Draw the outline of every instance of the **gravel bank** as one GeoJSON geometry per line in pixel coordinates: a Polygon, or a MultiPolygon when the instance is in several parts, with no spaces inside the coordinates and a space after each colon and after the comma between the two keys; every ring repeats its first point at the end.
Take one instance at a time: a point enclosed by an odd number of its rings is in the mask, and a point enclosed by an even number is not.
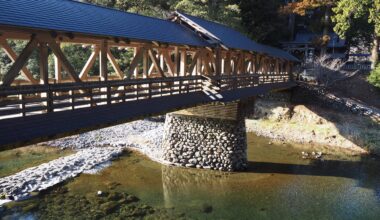
{"type": "Polygon", "coordinates": [[[10,200],[21,200],[29,197],[31,192],[41,191],[82,173],[95,173],[100,169],[110,164],[110,161],[122,153],[126,149],[131,149],[136,150],[148,156],[153,160],[163,163],[162,158],[163,153],[161,149],[161,144],[164,125],[164,121],[161,119],[157,120],[142,120],[93,131],[56,140],[42,143],[42,145],[54,146],[63,149],[69,148],[78,151],[76,154],[60,158],[22,171],[13,175],[6,177],[0,179],[0,205],[10,200]]]}
{"type": "Polygon", "coordinates": [[[60,158],[38,166],[26,169],[13,175],[6,177],[0,179],[0,194],[6,195],[7,199],[14,200],[18,200],[28,198],[31,192],[41,191],[68,179],[76,176],[84,172],[91,172],[99,166],[101,166],[122,153],[123,149],[122,147],[105,147],[103,148],[91,148],[79,151],[76,154],[60,158]]]}

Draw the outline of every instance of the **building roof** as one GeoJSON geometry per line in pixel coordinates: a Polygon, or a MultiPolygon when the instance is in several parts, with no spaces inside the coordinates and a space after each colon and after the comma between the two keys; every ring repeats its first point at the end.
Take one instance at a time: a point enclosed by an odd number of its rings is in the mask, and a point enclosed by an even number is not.
{"type": "Polygon", "coordinates": [[[38,29],[60,31],[93,35],[118,37],[175,44],[197,46],[208,46],[208,43],[200,38],[194,33],[186,28],[167,20],[144,16],[136,14],[124,12],[114,9],[107,8],[95,5],[68,0],[0,0],[0,25],[8,25],[12,26],[33,28],[38,29]]]}
{"type": "MultiPolygon", "coordinates": [[[[319,38],[323,35],[321,34],[317,34],[309,32],[303,31],[297,33],[295,38],[294,41],[286,42],[283,43],[286,44],[312,44],[313,42],[316,38],[319,38]]],[[[340,39],[338,35],[335,33],[332,32],[328,34],[330,38],[330,40],[327,46],[330,48],[334,47],[337,48],[341,48],[346,47],[346,42],[344,39],[340,39]]]]}
{"type": "Polygon", "coordinates": [[[275,57],[289,60],[294,61],[298,61],[298,59],[283,50],[261,44],[258,43],[248,38],[248,37],[237,31],[224,25],[206,20],[198,17],[193,16],[180,12],[175,12],[175,16],[176,15],[183,21],[211,39],[212,41],[209,43],[217,42],[229,48],[239,49],[244,50],[252,51],[269,55],[275,57]]]}

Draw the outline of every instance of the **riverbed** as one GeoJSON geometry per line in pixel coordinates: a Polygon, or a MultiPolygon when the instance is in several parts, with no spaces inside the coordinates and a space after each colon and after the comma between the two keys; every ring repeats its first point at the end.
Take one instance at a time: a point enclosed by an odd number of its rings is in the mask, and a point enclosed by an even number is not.
{"type": "Polygon", "coordinates": [[[36,219],[90,219],[99,218],[112,219],[116,218],[181,219],[377,219],[380,215],[380,160],[369,156],[350,156],[325,153],[321,160],[302,159],[301,151],[312,151],[308,146],[271,143],[269,139],[248,134],[248,152],[249,168],[246,172],[230,173],[208,170],[189,169],[177,167],[169,167],[150,160],[139,153],[125,153],[111,165],[97,174],[83,174],[41,193],[33,198],[25,201],[7,204],[0,214],[4,219],[17,219],[21,218],[36,219]]]}

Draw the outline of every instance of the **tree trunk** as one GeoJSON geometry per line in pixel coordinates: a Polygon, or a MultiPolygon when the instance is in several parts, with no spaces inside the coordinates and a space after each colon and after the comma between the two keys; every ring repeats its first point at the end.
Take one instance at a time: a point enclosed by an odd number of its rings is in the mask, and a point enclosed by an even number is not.
{"type": "Polygon", "coordinates": [[[376,66],[379,60],[379,52],[378,54],[379,49],[379,45],[380,37],[376,36],[375,35],[373,42],[371,54],[371,59],[372,63],[371,65],[371,69],[375,69],[376,66]]]}
{"type": "MultiPolygon", "coordinates": [[[[330,23],[331,13],[331,6],[327,6],[325,12],[323,26],[324,24],[323,30],[323,34],[322,39],[324,36],[328,36],[329,32],[330,23]]],[[[327,43],[323,45],[321,49],[321,55],[323,56],[327,53],[327,49],[328,45],[329,42],[325,42],[327,43]]]]}
{"type": "MultiPolygon", "coordinates": [[[[289,40],[289,41],[293,41],[295,38],[295,13],[291,13],[289,16],[289,22],[288,26],[289,24],[288,28],[290,33],[289,40]]],[[[292,3],[295,3],[296,1],[297,0],[292,0],[292,3]]]]}

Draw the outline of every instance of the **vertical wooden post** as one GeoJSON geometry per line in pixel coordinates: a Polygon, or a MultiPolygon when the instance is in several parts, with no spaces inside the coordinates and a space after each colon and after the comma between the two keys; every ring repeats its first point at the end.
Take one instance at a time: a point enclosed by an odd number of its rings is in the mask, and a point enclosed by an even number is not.
{"type": "Polygon", "coordinates": [[[225,74],[227,75],[231,75],[231,53],[228,51],[227,50],[225,61],[225,74]]]}
{"type": "MultiPolygon", "coordinates": [[[[40,57],[39,57],[40,77],[40,84],[47,85],[49,84],[48,62],[48,48],[46,43],[40,43],[39,46],[39,51],[40,57]]],[[[48,113],[53,111],[52,106],[52,96],[50,91],[42,93],[41,92],[41,97],[46,99],[45,103],[44,101],[43,103],[47,108],[46,110],[48,113]]]]}
{"type": "MultiPolygon", "coordinates": [[[[136,65],[134,70],[133,73],[135,79],[139,78],[138,77],[139,70],[138,65],[136,65]]],[[[140,50],[144,49],[143,48],[135,47],[134,50],[134,57],[138,57],[137,56],[140,50]]]]}
{"type": "Polygon", "coordinates": [[[102,81],[107,81],[108,79],[108,75],[107,60],[108,62],[107,56],[107,52],[108,48],[107,41],[102,41],[100,47],[99,61],[99,65],[100,71],[99,69],[100,75],[101,82],[102,81]]]}
{"type": "MultiPolygon", "coordinates": [[[[179,76],[180,70],[180,57],[179,48],[176,46],[174,49],[174,74],[175,76],[179,76]]],[[[169,56],[170,58],[170,53],[169,56]]]]}
{"type": "Polygon", "coordinates": [[[215,50],[215,75],[217,76],[221,75],[221,71],[222,73],[221,68],[222,70],[221,65],[221,48],[219,47],[218,46],[215,50]]]}
{"type": "Polygon", "coordinates": [[[256,54],[255,57],[255,72],[257,75],[260,71],[261,73],[260,62],[260,58],[261,58],[259,54],[256,54]]]}
{"type": "MultiPolygon", "coordinates": [[[[58,59],[56,55],[54,55],[54,59],[55,79],[57,83],[60,83],[62,79],[62,64],[60,60],[58,59]]],[[[57,45],[60,46],[60,44],[57,45]]]]}
{"type": "Polygon", "coordinates": [[[39,46],[40,57],[39,61],[40,73],[40,84],[44,84],[45,85],[49,84],[48,73],[48,49],[46,44],[44,43],[40,43],[39,46]]]}
{"type": "Polygon", "coordinates": [[[204,57],[204,51],[202,49],[198,49],[200,50],[200,54],[197,59],[196,69],[195,71],[195,75],[201,75],[202,73],[202,60],[204,59],[203,55],[204,57]]]}
{"type": "Polygon", "coordinates": [[[55,79],[57,83],[60,83],[62,79],[62,65],[60,60],[54,55],[55,72],[55,79]]]}
{"type": "Polygon", "coordinates": [[[146,48],[142,48],[143,52],[143,76],[144,78],[148,78],[149,73],[148,60],[148,50],[146,48]]]}
{"type": "Polygon", "coordinates": [[[276,74],[280,74],[280,64],[279,59],[276,59],[275,66],[275,70],[276,74]]]}
{"type": "Polygon", "coordinates": [[[187,74],[186,75],[187,69],[186,71],[187,63],[187,50],[185,49],[184,48],[181,52],[180,67],[180,75],[182,76],[186,76],[187,74]]]}
{"type": "Polygon", "coordinates": [[[164,61],[165,63],[164,59],[164,55],[163,55],[161,50],[163,49],[157,51],[160,53],[158,53],[159,57],[160,64],[160,68],[165,72],[164,67],[165,69],[165,65],[164,61]]]}
{"type": "MultiPolygon", "coordinates": [[[[107,65],[108,61],[107,54],[108,48],[108,44],[105,40],[101,42],[100,47],[99,60],[99,64],[100,80],[103,81],[108,81],[108,67],[107,65]]],[[[110,104],[111,102],[110,97],[110,93],[109,89],[110,89],[108,86],[104,88],[101,88],[101,92],[105,92],[108,94],[106,95],[101,95],[102,98],[106,98],[107,104],[110,104]]]]}

